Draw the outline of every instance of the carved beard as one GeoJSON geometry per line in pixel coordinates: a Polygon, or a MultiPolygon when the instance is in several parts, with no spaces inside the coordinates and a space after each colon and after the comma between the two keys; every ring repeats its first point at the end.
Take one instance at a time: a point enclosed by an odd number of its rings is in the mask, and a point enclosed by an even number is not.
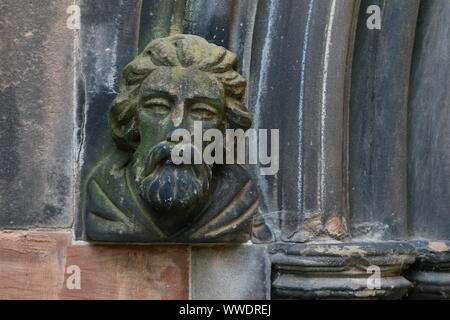
{"type": "MultiPolygon", "coordinates": [[[[172,219],[174,215],[182,215],[186,219],[190,217],[192,212],[199,213],[200,207],[207,199],[212,175],[211,168],[205,164],[186,164],[176,165],[171,162],[171,152],[173,144],[166,142],[162,142],[153,148],[148,155],[142,178],[138,180],[137,188],[141,196],[150,206],[154,212],[163,217],[172,219]]],[[[188,145],[187,148],[191,148],[192,152],[198,152],[193,145],[188,145]]]]}

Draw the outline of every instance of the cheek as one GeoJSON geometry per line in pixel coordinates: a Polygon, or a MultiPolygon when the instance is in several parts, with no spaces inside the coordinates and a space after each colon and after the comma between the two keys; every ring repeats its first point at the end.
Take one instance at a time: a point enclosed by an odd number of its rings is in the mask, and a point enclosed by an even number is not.
{"type": "Polygon", "coordinates": [[[223,125],[221,120],[209,120],[207,121],[203,120],[202,123],[202,127],[203,131],[210,129],[217,129],[221,130],[224,129],[223,125]]]}
{"type": "Polygon", "coordinates": [[[214,117],[214,118],[206,120],[202,120],[202,123],[203,129],[209,129],[213,128],[218,129],[224,129],[224,121],[225,115],[222,113],[214,117]]]}
{"type": "Polygon", "coordinates": [[[161,137],[158,137],[163,134],[163,130],[161,130],[163,126],[155,119],[149,116],[148,113],[144,111],[140,111],[138,114],[138,119],[139,131],[141,140],[141,144],[148,144],[153,145],[161,141],[161,137]]]}
{"type": "Polygon", "coordinates": [[[153,146],[162,141],[167,140],[168,136],[172,133],[171,130],[172,129],[170,117],[162,118],[156,118],[153,116],[151,116],[149,112],[142,109],[138,114],[138,119],[139,131],[141,139],[141,144],[149,146],[153,146]]]}
{"type": "Polygon", "coordinates": [[[208,129],[213,128],[220,129],[223,125],[225,119],[225,115],[223,110],[221,110],[221,111],[212,116],[210,115],[205,116],[192,111],[187,111],[187,114],[184,116],[189,119],[189,121],[191,124],[195,122],[200,122],[202,123],[202,127],[208,129]]]}

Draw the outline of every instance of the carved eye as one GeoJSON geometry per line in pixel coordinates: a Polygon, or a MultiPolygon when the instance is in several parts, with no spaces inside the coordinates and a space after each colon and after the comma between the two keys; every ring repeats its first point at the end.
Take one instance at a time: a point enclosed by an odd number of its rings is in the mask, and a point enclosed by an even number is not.
{"type": "Polygon", "coordinates": [[[201,120],[210,120],[214,118],[217,114],[217,111],[211,106],[205,103],[196,103],[191,106],[190,111],[191,115],[195,118],[201,120]]]}
{"type": "Polygon", "coordinates": [[[169,101],[167,99],[161,98],[152,98],[148,100],[143,104],[144,108],[149,110],[155,114],[159,116],[166,116],[170,111],[171,110],[169,101]]]}

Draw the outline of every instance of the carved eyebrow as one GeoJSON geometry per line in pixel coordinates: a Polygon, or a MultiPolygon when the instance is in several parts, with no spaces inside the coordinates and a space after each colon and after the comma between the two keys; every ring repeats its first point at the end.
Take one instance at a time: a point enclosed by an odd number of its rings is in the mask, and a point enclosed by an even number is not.
{"type": "Polygon", "coordinates": [[[176,98],[176,95],[174,95],[166,91],[158,90],[150,89],[152,90],[144,90],[144,92],[142,94],[142,99],[145,100],[152,98],[160,97],[168,99],[172,101],[176,98]]]}
{"type": "Polygon", "coordinates": [[[193,106],[191,106],[190,110],[194,110],[205,109],[212,113],[216,114],[220,111],[215,106],[208,104],[203,104],[203,106],[201,107],[195,107],[195,102],[193,106]]]}
{"type": "Polygon", "coordinates": [[[213,97],[206,95],[200,94],[196,94],[194,93],[193,95],[189,95],[188,98],[189,99],[197,99],[210,100],[214,100],[221,101],[221,98],[219,97],[213,97]]]}
{"type": "Polygon", "coordinates": [[[224,104],[222,100],[218,98],[204,97],[206,96],[197,95],[193,95],[195,96],[190,97],[187,99],[189,103],[189,104],[193,104],[197,102],[201,103],[205,103],[213,107],[218,111],[223,105],[224,104]]]}

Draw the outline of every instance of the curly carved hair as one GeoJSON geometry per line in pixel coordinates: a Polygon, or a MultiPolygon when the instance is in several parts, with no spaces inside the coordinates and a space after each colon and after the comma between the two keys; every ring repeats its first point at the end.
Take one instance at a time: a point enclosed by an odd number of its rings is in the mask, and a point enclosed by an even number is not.
{"type": "Polygon", "coordinates": [[[241,128],[245,130],[251,126],[251,120],[250,115],[243,103],[246,81],[238,71],[238,61],[236,55],[222,47],[210,43],[198,36],[181,34],[154,40],[130,63],[125,68],[120,83],[118,95],[109,109],[108,120],[114,140],[119,148],[126,150],[135,150],[140,140],[137,122],[138,93],[143,80],[153,71],[159,67],[169,67],[173,66],[194,67],[211,74],[222,84],[225,94],[226,126],[230,128],[241,128]]]}

